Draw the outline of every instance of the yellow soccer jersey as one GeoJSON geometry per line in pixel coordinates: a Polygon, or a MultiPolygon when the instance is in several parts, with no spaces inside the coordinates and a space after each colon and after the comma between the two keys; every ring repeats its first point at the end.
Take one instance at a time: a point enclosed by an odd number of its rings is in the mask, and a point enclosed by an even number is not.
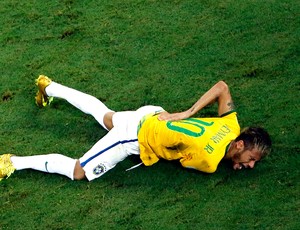
{"type": "Polygon", "coordinates": [[[141,126],[138,133],[138,138],[140,146],[140,158],[147,167],[155,163],[161,158],[168,160],[180,160],[183,167],[196,169],[203,172],[210,173],[215,172],[219,163],[226,153],[228,144],[240,134],[240,127],[238,123],[236,112],[233,111],[223,117],[205,118],[190,118],[179,121],[159,121],[156,115],[150,117],[145,120],[141,126]]]}

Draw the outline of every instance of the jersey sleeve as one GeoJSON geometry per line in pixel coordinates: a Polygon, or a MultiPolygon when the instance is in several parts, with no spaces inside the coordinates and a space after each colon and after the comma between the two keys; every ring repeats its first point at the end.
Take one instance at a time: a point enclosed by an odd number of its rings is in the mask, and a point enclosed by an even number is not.
{"type": "Polygon", "coordinates": [[[216,165],[212,164],[210,164],[210,162],[205,159],[199,157],[195,157],[195,154],[186,154],[180,161],[180,162],[183,167],[193,169],[207,173],[213,173],[215,172],[217,168],[216,165]]]}
{"type": "Polygon", "coordinates": [[[141,145],[140,143],[140,158],[144,164],[146,166],[150,166],[154,164],[159,161],[159,159],[155,152],[151,150],[150,146],[146,146],[148,145],[146,143],[142,143],[141,145]]]}

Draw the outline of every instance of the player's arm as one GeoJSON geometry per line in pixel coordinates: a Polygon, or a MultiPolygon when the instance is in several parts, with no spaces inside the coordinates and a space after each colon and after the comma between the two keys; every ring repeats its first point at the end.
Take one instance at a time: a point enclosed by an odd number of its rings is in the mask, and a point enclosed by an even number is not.
{"type": "Polygon", "coordinates": [[[197,145],[193,146],[189,146],[189,149],[186,149],[182,155],[182,157],[180,160],[181,165],[186,168],[192,169],[207,173],[213,173],[217,170],[217,165],[219,165],[214,162],[216,160],[218,156],[214,156],[212,157],[209,153],[209,157],[205,156],[208,154],[203,154],[203,152],[199,151],[199,147],[200,146],[197,145]],[[211,158],[215,158],[216,159],[211,159],[211,158]]]}
{"type": "Polygon", "coordinates": [[[207,161],[203,160],[195,159],[187,160],[183,158],[183,159],[180,160],[181,165],[186,168],[190,169],[194,169],[202,172],[209,173],[214,173],[216,171],[217,167],[214,165],[210,165],[207,161]]]}
{"type": "Polygon", "coordinates": [[[218,104],[218,112],[219,116],[233,110],[234,108],[233,102],[232,99],[228,85],[223,81],[220,81],[217,83],[204,94],[200,97],[198,101],[190,108],[187,110],[182,112],[169,114],[168,112],[164,112],[159,115],[159,120],[179,120],[191,117],[203,108],[208,105],[217,102],[218,104]]]}

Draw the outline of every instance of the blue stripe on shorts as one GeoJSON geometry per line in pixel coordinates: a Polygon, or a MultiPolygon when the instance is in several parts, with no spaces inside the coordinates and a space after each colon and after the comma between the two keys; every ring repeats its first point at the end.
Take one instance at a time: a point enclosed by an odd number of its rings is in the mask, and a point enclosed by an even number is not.
{"type": "Polygon", "coordinates": [[[119,141],[102,150],[93,156],[89,158],[85,161],[79,164],[83,167],[92,160],[100,155],[105,152],[116,146],[120,144],[122,144],[138,141],[138,139],[134,139],[130,140],[127,140],[119,141]]]}

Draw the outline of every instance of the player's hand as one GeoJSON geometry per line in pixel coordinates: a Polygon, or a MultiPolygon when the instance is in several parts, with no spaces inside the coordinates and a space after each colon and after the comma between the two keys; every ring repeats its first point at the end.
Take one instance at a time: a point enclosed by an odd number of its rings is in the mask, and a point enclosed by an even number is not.
{"type": "Polygon", "coordinates": [[[165,111],[161,113],[160,113],[158,117],[159,120],[173,121],[185,119],[189,117],[186,112],[175,113],[171,113],[171,114],[165,111]]]}
{"type": "Polygon", "coordinates": [[[236,170],[240,170],[244,167],[239,163],[235,163],[234,161],[233,165],[233,169],[236,170]]]}

